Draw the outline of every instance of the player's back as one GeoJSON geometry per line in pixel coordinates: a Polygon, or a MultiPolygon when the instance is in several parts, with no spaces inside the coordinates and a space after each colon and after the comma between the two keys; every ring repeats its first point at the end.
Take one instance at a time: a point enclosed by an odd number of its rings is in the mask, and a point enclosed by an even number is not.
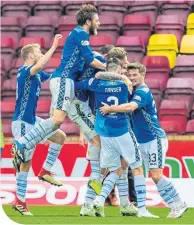
{"type": "Polygon", "coordinates": [[[103,106],[102,103],[103,102],[109,105],[117,105],[125,103],[127,103],[129,95],[127,87],[122,81],[112,81],[98,80],[100,81],[96,84],[95,91],[95,98],[97,111],[96,112],[95,131],[100,134],[99,135],[107,137],[115,137],[120,136],[128,132],[129,128],[129,119],[127,114],[125,113],[113,113],[106,115],[102,115],[99,110],[100,107],[103,106]]]}
{"type": "Polygon", "coordinates": [[[131,101],[135,101],[139,106],[139,108],[132,113],[132,119],[133,129],[137,139],[139,143],[145,143],[150,141],[156,138],[157,137],[166,137],[166,135],[164,131],[161,127],[159,123],[157,115],[157,111],[154,99],[152,94],[150,90],[147,85],[143,84],[135,90],[131,101]]]}
{"type": "Polygon", "coordinates": [[[93,59],[92,51],[89,45],[89,35],[82,27],[78,26],[72,30],[67,38],[63,48],[61,59],[61,62],[58,68],[53,72],[52,77],[53,78],[57,77],[68,78],[75,80],[76,78],[83,69],[85,61],[85,60],[89,62],[89,63],[94,60],[93,59]]]}

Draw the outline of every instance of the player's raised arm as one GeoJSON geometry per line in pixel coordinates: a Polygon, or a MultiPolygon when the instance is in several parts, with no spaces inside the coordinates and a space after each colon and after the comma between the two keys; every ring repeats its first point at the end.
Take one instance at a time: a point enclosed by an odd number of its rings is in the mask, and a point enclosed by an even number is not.
{"type": "MultiPolygon", "coordinates": [[[[58,46],[59,42],[59,39],[63,37],[61,36],[63,35],[57,34],[54,39],[53,44],[50,49],[46,52],[46,54],[41,56],[40,58],[36,63],[35,65],[31,67],[30,72],[31,75],[35,75],[38,71],[43,69],[44,67],[48,62],[52,56],[58,46]]],[[[40,49],[39,50],[40,52],[40,49]]]]}

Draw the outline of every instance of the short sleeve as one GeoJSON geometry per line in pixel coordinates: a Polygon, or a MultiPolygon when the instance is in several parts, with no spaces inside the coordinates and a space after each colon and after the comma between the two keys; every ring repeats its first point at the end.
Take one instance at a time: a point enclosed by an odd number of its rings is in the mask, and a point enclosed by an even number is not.
{"type": "Polygon", "coordinates": [[[35,65],[30,65],[32,66],[25,66],[22,68],[20,68],[22,69],[18,71],[18,75],[16,76],[26,78],[28,78],[26,77],[31,76],[30,72],[31,68],[35,65]]]}
{"type": "Polygon", "coordinates": [[[131,102],[134,102],[138,104],[138,108],[141,108],[147,105],[148,104],[147,97],[148,97],[147,92],[146,92],[142,90],[138,90],[138,92],[137,90],[131,100],[131,102]]]}
{"type": "Polygon", "coordinates": [[[84,31],[80,32],[75,36],[75,37],[78,47],[82,56],[88,64],[92,64],[91,63],[94,59],[93,53],[89,43],[89,37],[88,33],[87,33],[84,31]]]}
{"type": "Polygon", "coordinates": [[[41,82],[45,82],[47,80],[51,77],[51,74],[49,74],[43,71],[41,71],[41,82]]]}

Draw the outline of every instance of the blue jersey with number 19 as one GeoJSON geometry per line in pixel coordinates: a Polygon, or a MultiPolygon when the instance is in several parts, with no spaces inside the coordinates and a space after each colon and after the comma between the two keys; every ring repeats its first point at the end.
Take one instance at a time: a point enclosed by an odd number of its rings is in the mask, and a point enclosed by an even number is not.
{"type": "Polygon", "coordinates": [[[140,143],[144,143],[149,142],[157,138],[158,137],[166,137],[166,135],[164,131],[161,127],[158,120],[156,107],[154,99],[150,90],[146,84],[144,84],[140,86],[134,91],[133,96],[131,102],[134,102],[138,104],[138,109],[136,109],[132,114],[131,120],[132,119],[133,130],[138,142],[140,143]]]}
{"type": "Polygon", "coordinates": [[[129,118],[127,114],[128,113],[113,113],[106,115],[102,115],[99,110],[100,107],[103,106],[102,103],[103,102],[109,105],[117,105],[121,104],[126,103],[128,102],[129,94],[127,86],[121,81],[109,81],[92,78],[88,81],[78,82],[80,83],[75,83],[75,88],[84,89],[86,89],[95,92],[95,100],[97,109],[96,114],[95,126],[95,130],[100,136],[109,137],[117,137],[122,135],[128,132],[129,130],[129,118]]]}

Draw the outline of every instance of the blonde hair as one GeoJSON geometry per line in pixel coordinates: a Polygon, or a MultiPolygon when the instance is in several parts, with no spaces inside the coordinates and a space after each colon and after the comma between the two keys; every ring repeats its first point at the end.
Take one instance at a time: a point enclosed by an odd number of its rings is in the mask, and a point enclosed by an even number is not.
{"type": "Polygon", "coordinates": [[[29,53],[33,52],[33,49],[36,48],[40,48],[40,45],[36,43],[32,44],[28,44],[24,46],[21,50],[21,57],[22,57],[24,61],[28,58],[29,53]]]}
{"type": "Polygon", "coordinates": [[[108,58],[118,58],[119,60],[123,60],[126,55],[127,57],[127,53],[124,48],[118,47],[113,47],[108,53],[108,58]]]}
{"type": "Polygon", "coordinates": [[[127,70],[134,69],[138,69],[141,74],[145,74],[146,72],[146,67],[142,64],[139,62],[135,62],[131,63],[128,63],[127,66],[127,70]]]}

